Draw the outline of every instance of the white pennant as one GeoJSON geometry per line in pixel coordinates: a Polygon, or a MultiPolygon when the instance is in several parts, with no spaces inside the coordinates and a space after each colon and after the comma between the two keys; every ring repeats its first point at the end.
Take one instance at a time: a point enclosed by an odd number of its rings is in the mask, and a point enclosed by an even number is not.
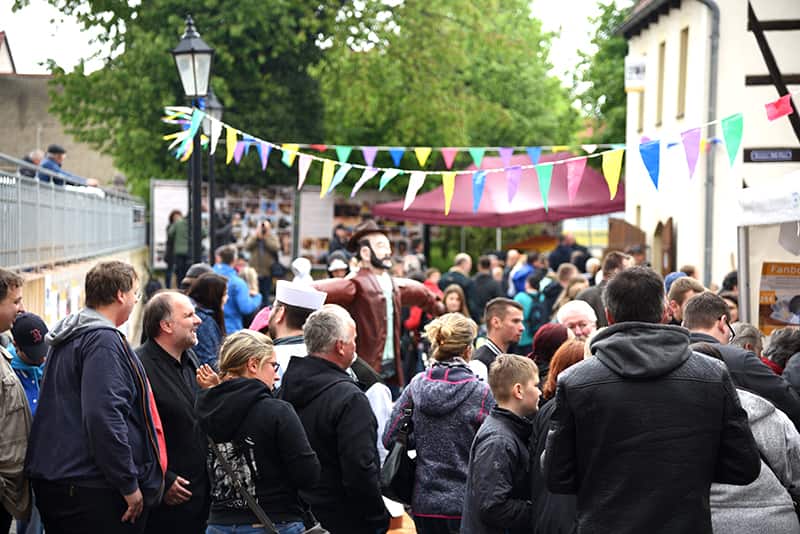
{"type": "Polygon", "coordinates": [[[352,190],[350,197],[353,198],[360,188],[368,181],[378,174],[378,169],[372,168],[366,168],[352,190]]]}
{"type": "Polygon", "coordinates": [[[211,124],[210,153],[212,155],[214,154],[223,128],[223,124],[221,122],[209,117],[210,123],[211,124]]]}
{"type": "Polygon", "coordinates": [[[585,144],[581,145],[582,149],[589,154],[592,154],[597,150],[598,146],[597,144],[585,144]]]}
{"type": "Polygon", "coordinates": [[[297,189],[300,190],[302,187],[306,178],[311,162],[311,157],[301,154],[300,153],[298,163],[298,185],[297,189]]]}
{"type": "Polygon", "coordinates": [[[419,190],[425,182],[425,173],[420,171],[411,172],[411,175],[405,198],[403,209],[404,211],[408,209],[413,202],[419,190]]]}

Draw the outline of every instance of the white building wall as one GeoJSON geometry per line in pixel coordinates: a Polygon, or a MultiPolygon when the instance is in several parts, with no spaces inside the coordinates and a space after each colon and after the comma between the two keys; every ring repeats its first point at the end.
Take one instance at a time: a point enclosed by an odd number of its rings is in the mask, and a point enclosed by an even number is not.
{"type": "MultiPolygon", "coordinates": [[[[727,272],[736,268],[736,229],[737,197],[744,177],[749,184],[762,183],[797,168],[799,164],[742,164],[741,151],[731,169],[724,144],[713,145],[709,154],[700,154],[693,178],[689,179],[684,150],[680,142],[680,132],[708,122],[708,79],[711,21],[710,11],[698,1],[685,0],[679,9],[673,9],[629,41],[629,54],[647,56],[644,130],[638,131],[639,93],[628,94],[627,130],[626,185],[626,220],[644,230],[651,245],[657,223],[673,218],[677,239],[677,266],[688,263],[695,265],[703,278],[704,252],[706,156],[714,159],[714,181],[713,246],[711,280],[719,283],[727,272]],[[662,140],[661,157],[661,174],[658,191],[652,184],[638,151],[642,136],[662,140]],[[681,29],[689,27],[689,41],[685,116],[676,118],[681,29]],[[666,43],[662,125],[656,126],[658,76],[658,51],[660,42],[666,43]],[[668,149],[668,143],[678,143],[668,149]]],[[[771,123],[766,120],[764,104],[778,97],[774,87],[745,87],[746,74],[766,74],[767,70],[753,35],[747,31],[747,0],[718,0],[721,15],[716,119],[739,112],[744,114],[744,134],[741,147],[798,146],[798,142],[786,118],[771,123]]],[[[767,37],[783,73],[800,72],[800,54],[795,53],[799,32],[768,32],[767,37]]],[[[753,0],[755,12],[761,20],[800,18],[800,3],[796,0],[753,0]]],[[[717,123],[714,135],[722,139],[721,126],[717,123]]],[[[710,137],[705,127],[702,137],[710,137]]]]}

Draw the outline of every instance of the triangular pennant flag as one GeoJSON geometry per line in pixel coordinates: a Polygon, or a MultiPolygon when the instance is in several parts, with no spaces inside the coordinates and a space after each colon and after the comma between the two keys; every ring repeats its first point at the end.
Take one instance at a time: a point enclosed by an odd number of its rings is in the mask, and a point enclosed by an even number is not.
{"type": "Polygon", "coordinates": [[[396,169],[387,169],[381,177],[378,189],[382,191],[389,182],[396,177],[404,173],[402,170],[396,169]]]}
{"type": "Polygon", "coordinates": [[[281,161],[288,167],[292,166],[295,158],[299,149],[299,144],[283,144],[281,147],[283,154],[281,161]]]}
{"type": "Polygon", "coordinates": [[[610,199],[614,199],[616,195],[621,172],[623,153],[624,155],[624,149],[616,149],[618,150],[607,151],[602,154],[602,169],[604,177],[608,185],[610,195],[610,199]]]}
{"type": "Polygon", "coordinates": [[[332,181],[327,192],[330,193],[338,185],[343,181],[347,174],[351,169],[352,165],[346,163],[341,165],[334,176],[332,181]]]}
{"type": "Polygon", "coordinates": [[[501,159],[502,164],[505,169],[511,166],[511,160],[514,150],[513,148],[502,147],[498,149],[498,153],[501,159]]]}
{"type": "MultiPolygon", "coordinates": [[[[414,150],[416,156],[420,167],[424,168],[432,149],[429,147],[415,147],[414,150]]],[[[413,180],[413,174],[412,177],[413,180]]]]}
{"type": "Polygon", "coordinates": [[[627,146],[623,143],[613,143],[615,144],[611,144],[611,148],[616,150],[617,149],[622,149],[626,147],[627,146]]]}
{"type": "Polygon", "coordinates": [[[350,198],[353,198],[358,190],[368,181],[374,177],[379,172],[378,169],[368,168],[363,171],[362,175],[356,183],[351,192],[350,198]]]}
{"type": "Polygon", "coordinates": [[[659,179],[660,159],[660,140],[652,140],[639,145],[639,149],[642,159],[652,181],[658,190],[659,179]]]}
{"type": "Polygon", "coordinates": [[[346,163],[348,160],[352,150],[352,146],[336,146],[336,150],[338,161],[341,163],[346,163]]]}
{"type": "Polygon", "coordinates": [[[597,144],[585,144],[581,145],[582,149],[589,154],[592,154],[597,150],[598,146],[597,144]]]}
{"type": "Polygon", "coordinates": [[[444,210],[445,215],[448,215],[450,211],[452,199],[454,191],[455,178],[456,174],[455,172],[443,172],[442,175],[443,190],[445,203],[444,210]]]}
{"type": "Polygon", "coordinates": [[[521,166],[513,166],[506,171],[507,187],[508,198],[509,204],[513,200],[518,190],[519,183],[521,178],[521,166]]]}
{"type": "Polygon", "coordinates": [[[533,165],[538,165],[542,150],[541,147],[526,147],[526,151],[533,165]]]}
{"type": "Polygon", "coordinates": [[[183,155],[180,159],[181,162],[185,162],[189,160],[193,151],[194,144],[190,143],[187,147],[187,149],[183,155]]]}
{"type": "Polygon", "coordinates": [[[706,139],[702,138],[699,145],[699,150],[702,152],[708,152],[709,146],[706,139]]]}
{"type": "Polygon", "coordinates": [[[377,147],[362,147],[362,154],[365,161],[367,167],[372,167],[377,153],[377,147]]]}
{"type": "Polygon", "coordinates": [[[700,151],[701,133],[701,128],[694,128],[683,132],[682,131],[681,135],[689,171],[689,177],[692,178],[695,170],[700,151]]]}
{"type": "Polygon", "coordinates": [[[304,183],[312,160],[309,156],[301,154],[298,159],[298,184],[297,189],[300,190],[304,183]]]}
{"type": "Polygon", "coordinates": [[[238,165],[242,158],[244,152],[245,144],[247,144],[243,141],[239,141],[236,146],[234,152],[234,162],[238,165]]]}
{"type": "Polygon", "coordinates": [[[545,163],[543,164],[537,164],[535,167],[537,174],[539,187],[544,207],[546,212],[548,211],[548,200],[551,183],[553,168],[553,163],[545,163]]]}
{"type": "Polygon", "coordinates": [[[561,152],[569,150],[569,146],[567,145],[555,145],[551,146],[550,151],[553,153],[561,152]]]}
{"type": "Polygon", "coordinates": [[[791,94],[786,94],[775,101],[765,104],[768,121],[773,121],[784,116],[791,114],[793,111],[791,100],[792,96],[791,94]]]}
{"type": "Polygon", "coordinates": [[[210,150],[210,154],[214,155],[222,130],[223,124],[219,121],[211,119],[211,127],[210,150]]]}
{"type": "Polygon", "coordinates": [[[473,148],[469,148],[469,152],[476,166],[476,167],[480,168],[485,152],[485,148],[471,147],[473,148]]]}
{"type": "Polygon", "coordinates": [[[405,148],[401,147],[396,147],[388,149],[391,156],[395,166],[399,166],[403,156],[405,152],[405,148]]]}
{"type": "Polygon", "coordinates": [[[323,163],[322,178],[321,188],[320,193],[320,198],[324,198],[328,191],[331,183],[336,163],[332,160],[325,159],[323,163]]]}
{"type": "Polygon", "coordinates": [[[227,148],[226,164],[230,164],[233,159],[237,143],[237,134],[236,130],[229,126],[227,126],[226,131],[226,150],[227,148]]]}
{"type": "Polygon", "coordinates": [[[721,123],[722,131],[729,159],[730,165],[733,166],[740,147],[743,130],[743,115],[738,113],[722,119],[721,123]]]}
{"type": "Polygon", "coordinates": [[[584,172],[588,158],[582,157],[584,158],[574,159],[566,162],[567,170],[567,179],[568,197],[570,202],[573,202],[576,197],[578,190],[583,179],[584,172]]]}
{"type": "Polygon", "coordinates": [[[413,202],[419,190],[425,182],[426,175],[423,171],[416,171],[411,173],[411,174],[403,206],[403,211],[407,210],[413,202]]]}
{"type": "Polygon", "coordinates": [[[187,150],[187,146],[192,143],[193,139],[200,127],[205,116],[204,112],[198,109],[194,109],[186,136],[181,147],[177,150],[181,153],[187,150]]]}
{"type": "Polygon", "coordinates": [[[262,170],[265,170],[267,165],[269,156],[271,151],[271,145],[268,144],[262,141],[257,146],[258,151],[262,166],[262,170]]]}
{"type": "Polygon", "coordinates": [[[486,172],[482,170],[473,173],[472,181],[473,183],[473,212],[477,212],[481,201],[485,185],[486,177],[486,172]]]}
{"type": "Polygon", "coordinates": [[[254,138],[246,134],[243,134],[244,154],[245,157],[249,152],[250,146],[255,142],[254,138]]]}
{"type": "Polygon", "coordinates": [[[441,151],[444,163],[446,168],[451,170],[455,157],[459,150],[455,148],[442,148],[441,151]]]}
{"type": "Polygon", "coordinates": [[[325,152],[328,148],[326,144],[312,144],[308,147],[319,152],[325,152]]]}

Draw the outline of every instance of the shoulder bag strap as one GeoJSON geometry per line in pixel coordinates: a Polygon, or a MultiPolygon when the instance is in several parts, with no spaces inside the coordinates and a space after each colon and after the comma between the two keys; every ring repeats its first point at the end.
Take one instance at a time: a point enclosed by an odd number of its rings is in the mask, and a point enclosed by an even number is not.
{"type": "Polygon", "coordinates": [[[278,534],[276,527],[256,500],[243,486],[238,475],[233,469],[212,439],[208,437],[209,446],[224,469],[226,473],[231,479],[234,486],[240,495],[246,502],[251,510],[256,516],[270,534],[278,534]]]}

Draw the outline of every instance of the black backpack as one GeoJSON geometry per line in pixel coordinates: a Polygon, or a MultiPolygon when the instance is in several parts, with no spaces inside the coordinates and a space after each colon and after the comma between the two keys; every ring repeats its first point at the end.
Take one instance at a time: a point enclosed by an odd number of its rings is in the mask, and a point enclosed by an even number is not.
{"type": "Polygon", "coordinates": [[[525,293],[531,298],[531,308],[525,320],[526,327],[532,337],[536,333],[541,326],[549,322],[549,314],[547,308],[544,292],[540,291],[533,294],[529,293],[525,293]]]}

